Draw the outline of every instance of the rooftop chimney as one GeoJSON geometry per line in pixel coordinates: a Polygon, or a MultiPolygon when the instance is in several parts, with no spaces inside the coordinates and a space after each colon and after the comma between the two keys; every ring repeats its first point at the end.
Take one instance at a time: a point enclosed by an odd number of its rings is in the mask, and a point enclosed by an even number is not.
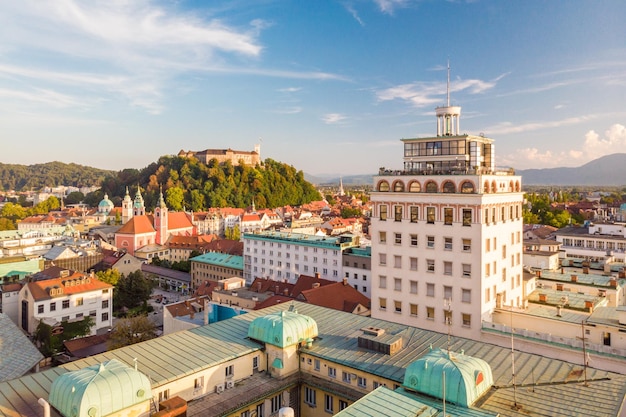
{"type": "Polygon", "coordinates": [[[344,277],[343,280],[343,284],[344,286],[348,285],[348,279],[344,277]]]}
{"type": "Polygon", "coordinates": [[[315,272],[315,278],[319,278],[318,279],[320,278],[320,273],[319,272],[315,272]]]}

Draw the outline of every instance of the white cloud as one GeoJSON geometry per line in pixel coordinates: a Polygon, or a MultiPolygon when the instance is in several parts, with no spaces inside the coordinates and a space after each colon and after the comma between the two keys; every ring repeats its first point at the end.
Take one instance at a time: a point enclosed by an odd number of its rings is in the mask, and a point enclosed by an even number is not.
{"type": "MultiPolygon", "coordinates": [[[[584,137],[584,142],[579,149],[573,148],[566,150],[557,151],[551,150],[541,150],[535,147],[517,149],[511,154],[498,157],[499,163],[510,166],[522,168],[547,168],[567,166],[579,166],[605,155],[624,152],[626,145],[626,127],[620,124],[613,124],[610,128],[606,130],[603,138],[593,130],[588,131],[584,137]]],[[[569,143],[575,146],[574,142],[569,143]]]]}
{"type": "Polygon", "coordinates": [[[619,152],[624,152],[626,148],[626,126],[619,124],[614,124],[604,132],[604,137],[601,138],[600,135],[593,130],[588,131],[585,136],[584,147],[583,151],[590,160],[595,159],[601,156],[619,152]]]}
{"type": "Polygon", "coordinates": [[[322,117],[322,121],[327,124],[338,124],[344,121],[347,117],[344,115],[337,113],[330,113],[323,116],[322,117]]]}
{"type": "MultiPolygon", "coordinates": [[[[416,107],[424,107],[442,103],[442,97],[445,96],[447,89],[447,84],[440,82],[433,82],[429,83],[423,82],[415,82],[417,83],[404,84],[376,91],[377,98],[381,101],[387,101],[399,99],[409,102],[416,107]]],[[[459,92],[465,90],[470,94],[480,94],[495,87],[498,81],[507,74],[504,74],[490,81],[471,79],[465,80],[459,79],[455,80],[450,83],[450,92],[459,92]]]]}
{"type": "Polygon", "coordinates": [[[378,6],[381,12],[391,15],[393,14],[396,8],[404,7],[408,4],[408,0],[373,0],[378,6]]]}

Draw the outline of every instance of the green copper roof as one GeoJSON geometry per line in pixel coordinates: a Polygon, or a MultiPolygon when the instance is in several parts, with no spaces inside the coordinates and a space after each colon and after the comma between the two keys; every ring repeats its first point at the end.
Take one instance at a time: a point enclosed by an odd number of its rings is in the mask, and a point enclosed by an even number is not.
{"type": "Polygon", "coordinates": [[[310,317],[290,311],[282,311],[256,318],[249,326],[248,331],[248,337],[276,346],[283,348],[317,337],[318,333],[317,323],[310,317]]]}
{"type": "Polygon", "coordinates": [[[98,417],[107,415],[151,399],[151,385],[148,377],[116,360],[112,360],[63,374],[57,377],[52,384],[48,401],[65,417],[76,417],[81,416],[98,417]]]}
{"type": "Polygon", "coordinates": [[[220,266],[234,269],[243,270],[243,256],[226,254],[215,252],[207,252],[207,253],[191,258],[190,261],[195,262],[220,266]]]}
{"type": "Polygon", "coordinates": [[[445,379],[445,400],[451,403],[469,407],[493,386],[493,378],[490,366],[484,360],[452,352],[449,353],[441,349],[437,349],[430,352],[409,365],[406,370],[403,384],[405,388],[442,399],[444,398],[444,377],[445,379]]]}

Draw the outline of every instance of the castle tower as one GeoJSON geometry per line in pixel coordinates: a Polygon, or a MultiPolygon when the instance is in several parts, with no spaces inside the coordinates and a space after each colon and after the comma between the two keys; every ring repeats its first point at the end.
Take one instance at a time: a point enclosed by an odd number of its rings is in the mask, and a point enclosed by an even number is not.
{"type": "Polygon", "coordinates": [[[456,336],[480,339],[482,321],[491,321],[491,312],[496,308],[513,305],[519,307],[523,305],[522,254],[522,205],[521,178],[510,169],[498,171],[495,165],[493,138],[459,133],[460,107],[450,106],[448,69],[447,104],[436,109],[437,135],[432,137],[404,139],[404,170],[387,170],[382,168],[374,179],[374,191],[370,194],[373,208],[371,229],[372,249],[372,317],[401,323],[443,333],[451,330],[456,336]]]}
{"type": "Polygon", "coordinates": [[[126,193],[124,198],[122,202],[122,224],[126,223],[132,218],[133,214],[133,203],[131,198],[129,194],[129,190],[127,186],[126,189],[126,193]]]}
{"type": "Polygon", "coordinates": [[[163,193],[161,188],[159,199],[156,207],[154,213],[154,227],[156,231],[156,244],[163,244],[167,241],[168,235],[168,210],[163,198],[163,193]]]}
{"type": "Polygon", "coordinates": [[[141,215],[145,215],[145,207],[143,198],[141,194],[140,187],[138,186],[133,205],[133,215],[136,216],[141,215]]]}

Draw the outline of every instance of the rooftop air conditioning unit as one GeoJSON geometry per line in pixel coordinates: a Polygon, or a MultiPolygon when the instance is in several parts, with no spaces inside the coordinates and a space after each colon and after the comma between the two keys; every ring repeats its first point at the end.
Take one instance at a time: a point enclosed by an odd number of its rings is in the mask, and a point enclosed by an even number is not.
{"type": "Polygon", "coordinates": [[[226,382],[226,388],[229,389],[230,389],[234,387],[234,381],[230,380],[226,382]]]}
{"type": "Polygon", "coordinates": [[[217,385],[216,385],[215,389],[216,393],[222,393],[224,390],[224,384],[219,384],[217,385]]]}

